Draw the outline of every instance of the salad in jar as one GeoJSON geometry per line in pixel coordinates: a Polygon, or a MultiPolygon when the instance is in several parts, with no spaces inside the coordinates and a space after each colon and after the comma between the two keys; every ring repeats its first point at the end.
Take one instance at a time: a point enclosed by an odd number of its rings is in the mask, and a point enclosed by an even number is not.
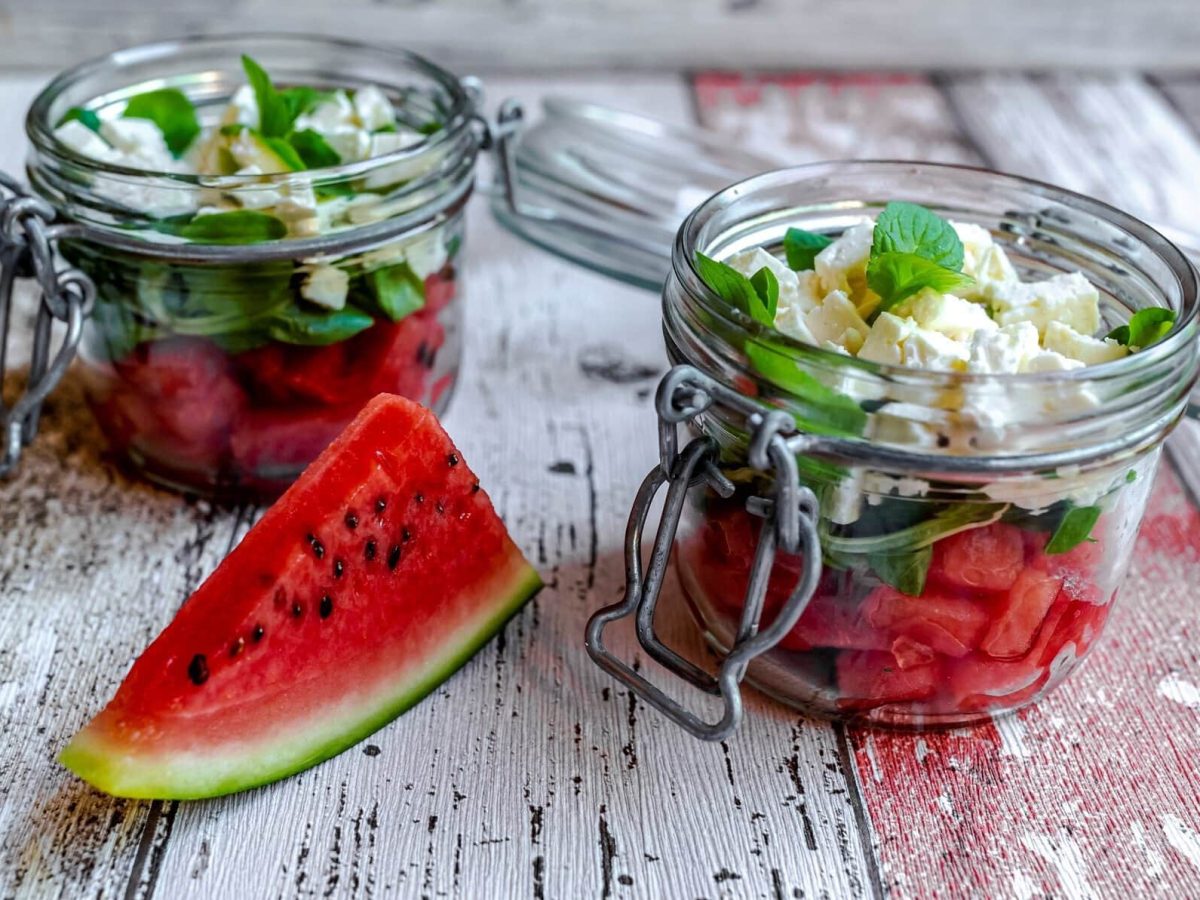
{"type": "Polygon", "coordinates": [[[53,127],[54,164],[30,163],[31,181],[43,196],[86,194],[87,217],[119,235],[116,241],[66,240],[61,251],[97,285],[96,305],[81,347],[89,399],[103,431],[117,453],[151,479],[178,488],[218,495],[274,495],[287,486],[375,394],[389,391],[443,410],[457,373],[459,313],[455,298],[465,190],[459,159],[436,141],[448,115],[436,96],[366,83],[350,87],[277,83],[253,58],[241,56],[245,83],[223,97],[195,99],[174,85],[70,107],[53,127]],[[459,192],[456,204],[427,217],[419,213],[449,190],[459,192]],[[400,218],[419,219],[411,228],[388,227],[400,218]]]}
{"type": "MultiPolygon", "coordinates": [[[[984,479],[976,475],[917,478],[909,473],[800,455],[799,480],[819,498],[820,580],[807,608],[777,646],[751,667],[751,678],[769,692],[817,714],[905,726],[960,724],[1020,707],[1045,693],[1074,667],[1101,632],[1128,563],[1157,454],[1157,450],[1088,466],[984,479]]],[[[799,431],[855,439],[912,453],[969,457],[1018,451],[1034,429],[1061,430],[1063,444],[1070,444],[1072,423],[1087,421],[1103,404],[1095,378],[1023,379],[1018,390],[1005,377],[1095,371],[1155,344],[1171,330],[1176,314],[1168,308],[1144,308],[1116,327],[1104,327],[1099,291],[1081,272],[1057,271],[1039,279],[1023,278],[994,234],[974,224],[951,222],[914,203],[889,203],[880,213],[833,236],[789,228],[780,247],[750,247],[718,260],[697,252],[694,269],[710,290],[754,324],[742,348],[750,373],[739,390],[752,396],[762,382],[786,388],[799,431]],[[808,366],[772,334],[838,358],[864,360],[874,379],[829,376],[836,366],[808,366]],[[934,389],[904,376],[910,370],[945,374],[934,389]]],[[[725,497],[708,487],[685,511],[676,561],[685,593],[711,639],[729,648],[742,618],[762,524],[748,498],[772,495],[769,475],[747,466],[743,436],[709,423],[709,433],[721,433],[721,471],[736,489],[725,497]]],[[[806,560],[779,552],[769,578],[761,622],[773,621],[800,582],[806,560]]]]}

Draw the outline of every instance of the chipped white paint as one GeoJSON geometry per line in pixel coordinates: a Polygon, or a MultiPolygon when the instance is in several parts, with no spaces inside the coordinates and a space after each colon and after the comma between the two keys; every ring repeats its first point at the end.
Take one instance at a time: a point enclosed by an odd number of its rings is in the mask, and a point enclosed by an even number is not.
{"type": "Polygon", "coordinates": [[[931,752],[927,742],[924,738],[917,738],[914,742],[914,753],[918,764],[923,764],[925,760],[931,752]]]}
{"type": "Polygon", "coordinates": [[[1157,847],[1152,844],[1144,826],[1140,822],[1134,821],[1130,826],[1133,844],[1145,858],[1145,867],[1146,873],[1152,880],[1157,878],[1165,871],[1165,862],[1162,854],[1157,847]]]}
{"type": "Polygon", "coordinates": [[[1001,757],[1029,760],[1033,754],[1028,744],[1025,726],[1018,713],[998,717],[994,721],[994,726],[1001,741],[999,751],[1001,757]]]}
{"type": "Polygon", "coordinates": [[[1177,673],[1172,673],[1160,681],[1157,686],[1157,693],[1163,697],[1171,701],[1195,710],[1200,710],[1200,689],[1193,683],[1177,673]]]}
{"type": "Polygon", "coordinates": [[[1027,833],[1021,837],[1021,843],[1051,866],[1057,876],[1062,895],[1069,900],[1090,900],[1097,894],[1089,882],[1087,864],[1075,839],[1063,830],[1053,835],[1027,833]]]}
{"type": "Polygon", "coordinates": [[[872,779],[877,783],[882,783],[884,777],[883,772],[880,766],[876,746],[874,734],[869,734],[866,739],[865,743],[867,756],[869,761],[872,779]]]}
{"type": "Polygon", "coordinates": [[[1012,882],[1013,895],[1014,900],[1032,900],[1039,892],[1039,886],[1027,872],[1018,869],[1013,873],[1012,882]]]}
{"type": "Polygon", "coordinates": [[[1179,816],[1172,814],[1167,814],[1162,817],[1163,833],[1168,843],[1196,869],[1200,871],[1200,834],[1197,829],[1184,822],[1179,816]]]}

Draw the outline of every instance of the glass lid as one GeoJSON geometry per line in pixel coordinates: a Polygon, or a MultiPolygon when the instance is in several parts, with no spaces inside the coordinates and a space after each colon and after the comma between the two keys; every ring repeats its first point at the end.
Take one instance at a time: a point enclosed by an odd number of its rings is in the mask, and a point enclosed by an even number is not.
{"type": "Polygon", "coordinates": [[[511,100],[500,108],[496,138],[498,188],[492,198],[493,213],[506,228],[548,251],[612,277],[657,291],[668,275],[674,236],[686,215],[713,193],[749,176],[778,167],[778,162],[731,146],[729,139],[703,130],[670,125],[654,119],[593,104],[556,97],[544,100],[542,120],[527,128],[521,128],[522,110],[511,100]]]}

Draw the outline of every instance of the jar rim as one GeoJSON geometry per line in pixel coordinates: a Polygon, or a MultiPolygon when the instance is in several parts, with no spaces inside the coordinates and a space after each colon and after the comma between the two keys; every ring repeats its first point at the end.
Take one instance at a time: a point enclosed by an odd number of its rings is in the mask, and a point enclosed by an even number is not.
{"type": "Polygon", "coordinates": [[[49,116],[51,104],[68,88],[92,75],[127,64],[169,58],[182,50],[244,45],[248,47],[257,41],[338,49],[351,53],[368,53],[392,58],[424,74],[448,92],[452,99],[443,128],[404,148],[364,160],[305,170],[305,174],[318,173],[321,178],[355,177],[374,168],[412,159],[452,143],[471,123],[475,102],[459,77],[415,52],[381,44],[305,33],[255,32],[243,34],[203,34],[130,46],[85,61],[60,72],[34,97],[25,119],[26,135],[37,150],[65,160],[99,175],[121,179],[163,179],[184,186],[224,189],[251,186],[266,188],[294,177],[299,173],[290,172],[267,175],[206,175],[137,168],[105,162],[83,154],[59,140],[49,116]]]}
{"type": "MultiPolygon", "coordinates": [[[[1175,244],[1150,225],[1112,205],[1080,193],[1039,180],[979,166],[889,159],[823,161],[776,169],[743,179],[713,194],[690,213],[677,232],[672,258],[672,272],[689,294],[703,303],[705,312],[752,337],[763,338],[813,359],[913,385],[943,383],[949,378],[961,383],[996,383],[1033,386],[1122,377],[1154,366],[1185,350],[1194,342],[1193,327],[1200,316],[1200,277],[1188,258],[1175,244]],[[1180,308],[1170,332],[1155,344],[1116,360],[1055,372],[981,374],[940,371],[861,360],[802,341],[751,318],[716,294],[701,277],[694,262],[702,230],[718,212],[743,195],[837,172],[845,174],[855,170],[906,173],[963,173],[1008,183],[1066,203],[1121,229],[1159,257],[1172,272],[1180,290],[1180,308]]],[[[846,209],[868,208],[855,199],[846,209]]],[[[1197,367],[1195,360],[1188,375],[1195,378],[1197,367]]],[[[843,198],[831,197],[829,203],[839,203],[843,198]]]]}

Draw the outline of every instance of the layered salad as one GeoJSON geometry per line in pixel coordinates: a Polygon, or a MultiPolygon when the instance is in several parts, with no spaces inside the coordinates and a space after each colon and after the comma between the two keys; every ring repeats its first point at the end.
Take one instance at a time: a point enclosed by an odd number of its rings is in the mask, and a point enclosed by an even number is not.
{"type": "Polygon", "coordinates": [[[66,246],[64,253],[97,283],[97,309],[84,345],[93,408],[116,451],[159,481],[208,493],[278,493],[346,425],[368,398],[386,390],[438,408],[454,377],[456,347],[444,347],[456,320],[454,259],[461,240],[461,216],[343,255],[312,255],[255,262],[238,260],[237,247],[310,238],[377,222],[414,208],[408,187],[438,166],[438,155],[420,151],[443,126],[426,102],[413,104],[372,84],[349,89],[277,84],[252,58],[242,57],[246,80],[222,106],[198,106],[174,87],[151,91],[99,109],[73,108],[58,123],[54,136],[73,153],[100,164],[90,188],[120,226],[148,234],[160,245],[218,244],[231,249],[221,261],[201,262],[130,253],[80,241],[66,246]]]}
{"type": "MultiPolygon", "coordinates": [[[[799,457],[800,478],[821,500],[822,577],[815,596],[768,663],[785,671],[790,698],[825,714],[855,713],[899,724],[966,721],[1028,703],[1066,674],[1098,635],[1128,560],[1147,486],[1145,458],[1084,470],[1069,468],[1029,476],[947,482],[799,457]]],[[[759,325],[743,347],[753,378],[785,389],[800,431],[871,440],[929,454],[982,455],[1019,444],[1021,423],[1082,418],[1102,404],[1087,379],[1049,377],[1022,393],[1007,388],[1007,377],[1067,373],[1120,360],[1160,340],[1171,329],[1175,315],[1168,309],[1143,309],[1115,328],[1104,326],[1098,289],[1080,272],[1060,272],[1039,280],[1023,279],[998,241],[977,225],[950,222],[915,204],[891,203],[877,216],[831,236],[790,228],[780,248],[756,247],[719,260],[698,254],[695,269],[714,294],[759,325]],[[923,398],[911,382],[889,387],[886,373],[907,368],[947,374],[923,398]],[[883,366],[864,379],[860,365],[843,377],[829,375],[846,356],[883,366]],[[825,351],[817,363],[778,337],[825,351]]],[[[741,614],[761,523],[746,510],[747,497],[771,494],[768,476],[749,469],[736,446],[723,447],[723,468],[739,489],[730,500],[710,494],[692,511],[678,561],[684,586],[706,626],[727,641],[741,614]]],[[[804,560],[781,555],[772,573],[763,622],[776,614],[798,581],[804,560]]]]}

